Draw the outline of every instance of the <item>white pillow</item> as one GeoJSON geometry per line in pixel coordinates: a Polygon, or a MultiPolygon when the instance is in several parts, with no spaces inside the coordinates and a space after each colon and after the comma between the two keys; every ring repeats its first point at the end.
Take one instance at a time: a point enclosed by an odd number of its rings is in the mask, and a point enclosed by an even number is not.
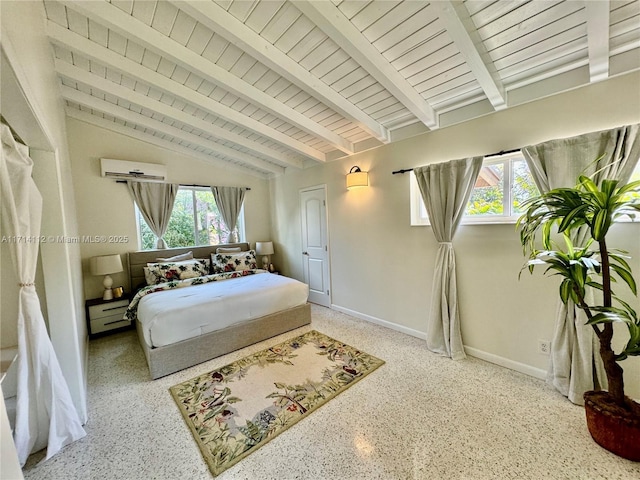
{"type": "Polygon", "coordinates": [[[190,251],[185,253],[166,258],[156,258],[156,262],[175,262],[193,259],[193,255],[192,251],[190,251]]]}
{"type": "Polygon", "coordinates": [[[218,254],[233,253],[238,253],[242,251],[241,247],[220,247],[216,249],[216,253],[218,254]]]}

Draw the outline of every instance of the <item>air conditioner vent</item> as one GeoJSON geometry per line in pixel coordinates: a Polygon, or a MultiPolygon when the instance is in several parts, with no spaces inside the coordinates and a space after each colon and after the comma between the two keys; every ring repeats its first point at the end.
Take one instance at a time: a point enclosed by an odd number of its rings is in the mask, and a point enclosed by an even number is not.
{"type": "Polygon", "coordinates": [[[111,159],[101,158],[101,176],[119,180],[131,180],[153,182],[165,182],[167,177],[166,166],[157,164],[152,164],[111,159]]]}

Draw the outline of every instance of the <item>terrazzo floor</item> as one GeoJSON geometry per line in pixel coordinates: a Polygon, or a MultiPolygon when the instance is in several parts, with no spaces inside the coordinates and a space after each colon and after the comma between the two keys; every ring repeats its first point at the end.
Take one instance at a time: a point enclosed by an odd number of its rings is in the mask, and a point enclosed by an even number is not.
{"type": "Polygon", "coordinates": [[[429,479],[640,479],[640,465],[617,457],[594,444],[586,428],[583,408],[573,405],[542,381],[472,358],[454,362],[427,352],[423,341],[325,308],[313,306],[311,325],[151,382],[135,332],[129,331],[91,341],[88,381],[89,421],[86,426],[87,436],[40,465],[43,453],[32,454],[23,471],[27,480],[100,479],[212,479],[211,475],[167,388],[313,328],[385,360],[386,364],[216,478],[220,479],[277,480],[371,479],[392,480],[429,479]]]}

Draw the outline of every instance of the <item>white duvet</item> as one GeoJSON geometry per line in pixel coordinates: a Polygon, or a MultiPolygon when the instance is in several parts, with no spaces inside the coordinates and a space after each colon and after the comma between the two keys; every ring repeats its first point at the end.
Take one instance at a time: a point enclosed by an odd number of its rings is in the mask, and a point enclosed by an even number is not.
{"type": "Polygon", "coordinates": [[[279,275],[264,273],[175,289],[152,293],[141,298],[138,307],[137,318],[147,344],[153,347],[160,347],[191,338],[249,320],[305,304],[308,297],[308,286],[296,280],[279,275]]]}

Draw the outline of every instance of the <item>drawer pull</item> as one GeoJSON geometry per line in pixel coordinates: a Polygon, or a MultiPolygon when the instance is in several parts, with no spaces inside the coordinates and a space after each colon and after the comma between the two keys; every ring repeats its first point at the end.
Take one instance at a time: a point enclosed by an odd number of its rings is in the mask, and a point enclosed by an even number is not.
{"type": "Polygon", "coordinates": [[[128,320],[114,320],[116,321],[108,322],[107,322],[103,324],[104,326],[116,324],[122,322],[127,322],[128,324],[128,320]]]}
{"type": "Polygon", "coordinates": [[[101,310],[105,312],[108,311],[109,311],[121,309],[125,306],[120,305],[122,306],[110,307],[112,308],[105,308],[101,310]]]}

